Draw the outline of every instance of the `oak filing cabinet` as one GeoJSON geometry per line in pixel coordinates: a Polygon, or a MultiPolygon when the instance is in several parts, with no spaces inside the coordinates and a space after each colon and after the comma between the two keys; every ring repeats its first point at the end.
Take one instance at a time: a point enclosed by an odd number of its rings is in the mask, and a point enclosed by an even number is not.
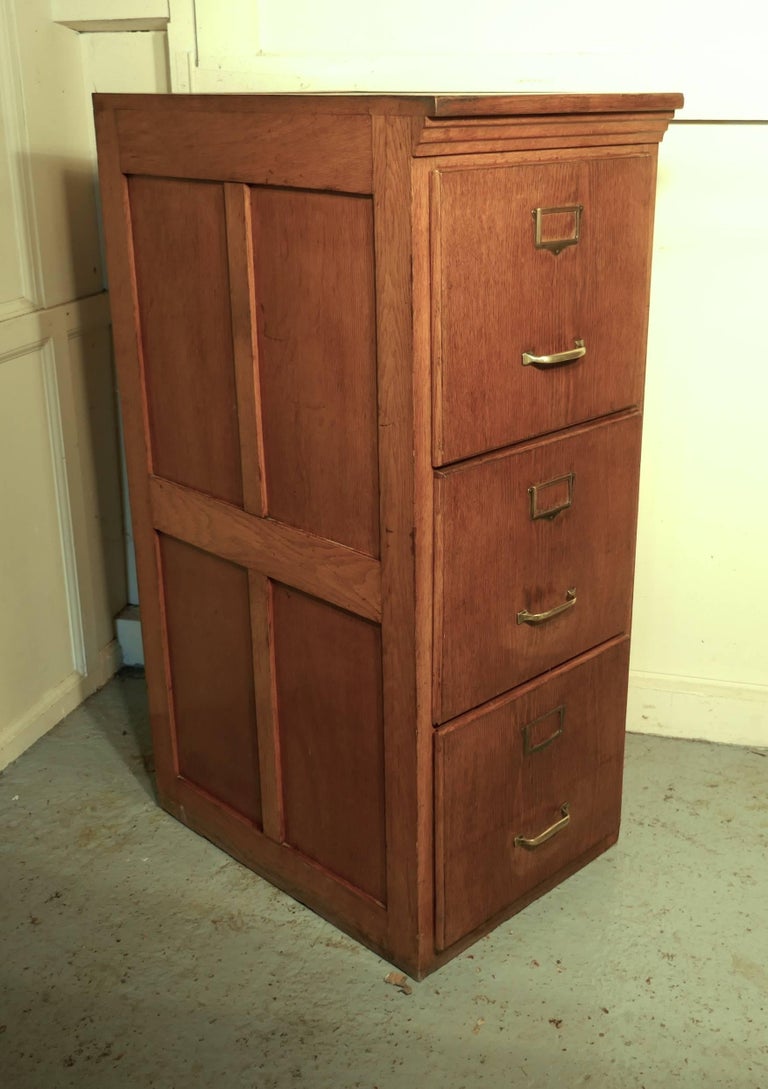
{"type": "Polygon", "coordinates": [[[657,147],[681,95],[448,96],[96,96],[95,104],[116,349],[124,418],[159,798],[172,814],[418,978],[613,844],[619,825],[648,293],[657,147]]]}

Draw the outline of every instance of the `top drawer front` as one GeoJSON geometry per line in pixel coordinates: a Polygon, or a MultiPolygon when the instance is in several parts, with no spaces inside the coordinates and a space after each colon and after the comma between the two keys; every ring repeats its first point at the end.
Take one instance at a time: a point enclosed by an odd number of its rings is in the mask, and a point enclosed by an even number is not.
{"type": "Polygon", "coordinates": [[[641,403],[643,387],[655,158],[643,155],[566,162],[446,170],[435,173],[433,195],[433,244],[435,387],[434,464],[444,464],[641,403]],[[523,353],[546,357],[575,349],[581,340],[586,350],[582,358],[552,366],[523,364],[523,353]],[[536,209],[540,210],[540,249],[536,244],[536,209]],[[555,254],[556,238],[568,243],[555,254]]]}

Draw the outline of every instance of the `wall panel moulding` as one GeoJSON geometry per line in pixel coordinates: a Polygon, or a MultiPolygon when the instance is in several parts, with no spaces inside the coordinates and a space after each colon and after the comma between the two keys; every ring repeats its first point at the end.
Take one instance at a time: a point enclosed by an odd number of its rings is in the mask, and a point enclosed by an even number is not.
{"type": "Polygon", "coordinates": [[[51,0],[51,20],[75,31],[84,33],[164,30],[169,22],[168,0],[84,0],[51,0]]]}

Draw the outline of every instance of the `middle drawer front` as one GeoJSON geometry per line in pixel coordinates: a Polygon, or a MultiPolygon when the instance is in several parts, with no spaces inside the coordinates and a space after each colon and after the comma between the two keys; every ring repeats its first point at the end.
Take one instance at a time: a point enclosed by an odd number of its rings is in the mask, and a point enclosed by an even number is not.
{"type": "Polygon", "coordinates": [[[436,473],[435,671],[434,722],[441,723],[628,629],[630,618],[642,417],[632,412],[436,473]]]}

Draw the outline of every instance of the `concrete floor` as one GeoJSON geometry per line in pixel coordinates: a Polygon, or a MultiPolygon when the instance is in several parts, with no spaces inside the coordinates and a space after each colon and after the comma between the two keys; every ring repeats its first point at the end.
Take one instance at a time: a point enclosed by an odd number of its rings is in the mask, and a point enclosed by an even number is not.
{"type": "Polygon", "coordinates": [[[383,981],[391,967],[158,810],[152,795],[144,686],[141,678],[123,675],[99,692],[0,776],[0,1085],[5,1089],[182,1089],[276,1089],[284,1087],[391,1089],[408,1086],[645,1089],[667,1087],[768,1088],[768,753],[640,736],[629,737],[622,839],[617,847],[405,995],[383,981]]]}

